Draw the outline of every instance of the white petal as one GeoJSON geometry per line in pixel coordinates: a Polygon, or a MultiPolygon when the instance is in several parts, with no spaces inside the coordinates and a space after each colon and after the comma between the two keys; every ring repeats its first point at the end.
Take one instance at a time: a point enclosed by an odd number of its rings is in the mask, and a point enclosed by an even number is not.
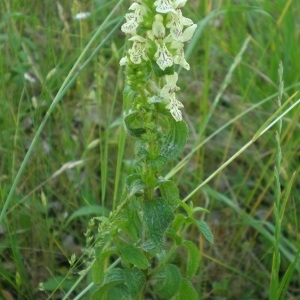
{"type": "Polygon", "coordinates": [[[140,8],[142,6],[138,3],[134,2],[134,4],[133,2],[129,8],[129,10],[136,10],[140,8]]]}
{"type": "Polygon", "coordinates": [[[158,38],[163,39],[165,36],[165,28],[161,20],[157,19],[159,20],[155,20],[152,25],[152,29],[153,35],[156,37],[154,38],[160,39],[158,38]]]}
{"type": "Polygon", "coordinates": [[[165,76],[167,84],[173,87],[176,87],[176,84],[178,80],[178,75],[175,71],[174,74],[170,75],[167,75],[165,76]]]}
{"type": "Polygon", "coordinates": [[[128,60],[126,56],[122,58],[121,59],[119,63],[121,67],[122,66],[126,65],[128,60]]]}
{"type": "Polygon", "coordinates": [[[165,108],[170,110],[170,112],[176,121],[181,121],[182,119],[182,114],[179,108],[183,108],[183,104],[179,101],[176,99],[175,94],[172,94],[172,97],[170,99],[170,103],[165,108]]]}
{"type": "Polygon", "coordinates": [[[121,26],[121,30],[126,34],[134,34],[137,27],[138,27],[138,23],[133,19],[134,20],[131,20],[125,23],[121,26]]]}
{"type": "Polygon", "coordinates": [[[166,108],[170,110],[170,112],[175,120],[177,121],[181,121],[182,119],[182,114],[180,110],[178,108],[174,103],[175,102],[169,102],[171,103],[166,106],[166,108]]]}
{"type": "Polygon", "coordinates": [[[156,53],[155,52],[155,56],[157,59],[156,61],[159,66],[162,70],[164,70],[168,67],[171,67],[173,64],[173,59],[170,53],[164,44],[162,48],[159,44],[158,46],[158,49],[156,53]]]}
{"type": "Polygon", "coordinates": [[[178,0],[174,1],[173,7],[176,9],[180,9],[181,8],[186,4],[187,0],[178,0]]]}
{"type": "Polygon", "coordinates": [[[166,85],[161,89],[160,93],[160,97],[164,99],[169,99],[169,89],[168,85],[166,85]]]}
{"type": "Polygon", "coordinates": [[[175,9],[173,7],[172,1],[168,0],[158,0],[154,2],[155,8],[156,6],[156,11],[160,13],[165,13],[172,12],[176,13],[175,9]]]}
{"type": "Polygon", "coordinates": [[[191,19],[184,17],[182,17],[182,24],[185,26],[192,26],[194,23],[191,19]]]}
{"type": "Polygon", "coordinates": [[[189,70],[190,70],[190,66],[185,59],[183,55],[176,55],[174,58],[174,63],[177,64],[181,65],[184,69],[189,70]]]}
{"type": "Polygon", "coordinates": [[[182,35],[181,41],[184,42],[190,41],[197,27],[197,24],[195,24],[191,26],[187,28],[186,28],[182,35]]]}
{"type": "Polygon", "coordinates": [[[136,35],[132,37],[128,40],[130,41],[142,43],[146,43],[147,40],[143,37],[138,35],[136,35]]]}

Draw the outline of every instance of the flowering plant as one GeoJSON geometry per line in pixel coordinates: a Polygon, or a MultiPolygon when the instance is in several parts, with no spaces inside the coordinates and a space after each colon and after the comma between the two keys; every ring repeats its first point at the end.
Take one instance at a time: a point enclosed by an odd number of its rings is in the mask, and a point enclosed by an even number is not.
{"type": "Polygon", "coordinates": [[[146,295],[151,295],[152,299],[198,299],[197,293],[189,281],[197,272],[200,260],[198,248],[194,243],[185,239],[185,234],[189,226],[196,226],[210,241],[214,240],[205,222],[194,219],[194,213],[204,209],[186,205],[180,200],[179,191],[174,182],[164,178],[162,170],[168,162],[177,158],[184,149],[188,135],[187,125],[182,119],[183,104],[178,100],[176,94],[181,89],[177,86],[178,76],[174,66],[178,65],[189,71],[190,67],[184,56],[184,44],[191,39],[197,27],[192,21],[182,15],[181,9],[188,0],[139,0],[133,2],[125,16],[126,20],[121,29],[129,38],[131,47],[120,61],[120,65],[125,67],[125,86],[123,94],[124,101],[128,102],[130,109],[124,115],[124,123],[127,133],[136,139],[135,146],[135,172],[127,177],[125,189],[120,204],[108,217],[95,218],[91,220],[86,234],[89,253],[92,260],[93,280],[97,287],[94,293],[94,299],[144,299],[146,295]],[[178,247],[185,247],[189,255],[184,273],[171,261],[178,247]],[[175,213],[178,207],[183,208],[184,213],[175,213]]]}

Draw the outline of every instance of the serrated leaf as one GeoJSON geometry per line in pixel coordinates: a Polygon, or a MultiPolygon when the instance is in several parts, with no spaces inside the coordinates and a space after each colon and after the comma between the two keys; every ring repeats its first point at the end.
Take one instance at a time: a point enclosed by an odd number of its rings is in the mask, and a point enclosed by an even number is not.
{"type": "Polygon", "coordinates": [[[206,222],[204,221],[196,221],[197,226],[203,235],[207,240],[209,242],[212,244],[214,243],[214,238],[213,234],[210,229],[206,222]]]}
{"type": "Polygon", "coordinates": [[[124,300],[133,300],[130,296],[127,286],[123,283],[121,283],[107,288],[107,290],[103,291],[104,290],[100,288],[93,293],[91,299],[94,300],[109,300],[113,299],[124,300]]]}
{"type": "Polygon", "coordinates": [[[130,197],[137,194],[138,193],[142,193],[142,192],[145,187],[145,185],[142,180],[140,175],[135,173],[130,175],[126,178],[126,186],[128,193],[130,197]]]}
{"type": "Polygon", "coordinates": [[[128,263],[132,264],[136,266],[141,269],[147,269],[149,265],[148,259],[147,258],[143,252],[143,250],[136,247],[132,245],[125,245],[127,246],[123,246],[119,249],[120,251],[121,258],[128,263]]]}
{"type": "Polygon", "coordinates": [[[104,277],[104,281],[100,288],[93,293],[92,299],[95,300],[106,299],[106,293],[113,287],[121,284],[125,282],[124,275],[124,270],[116,268],[115,269],[107,270],[105,273],[104,277]]]}
{"type": "Polygon", "coordinates": [[[192,242],[190,241],[184,241],[183,245],[188,249],[187,271],[187,275],[189,278],[193,277],[196,273],[199,267],[200,259],[200,255],[198,247],[192,242]]]}
{"type": "Polygon", "coordinates": [[[145,224],[148,230],[148,233],[153,242],[160,251],[163,247],[163,237],[165,232],[174,218],[174,216],[172,208],[164,198],[160,198],[149,201],[145,201],[142,203],[143,207],[145,224]]]}
{"type": "Polygon", "coordinates": [[[166,118],[168,118],[169,130],[166,134],[166,137],[163,142],[160,154],[162,156],[168,161],[175,159],[179,154],[181,154],[186,144],[186,143],[188,136],[188,129],[186,123],[183,121],[178,121],[180,122],[175,121],[173,117],[170,116],[166,118]]]}
{"type": "Polygon", "coordinates": [[[154,290],[163,298],[167,299],[171,299],[179,290],[180,285],[181,281],[181,275],[179,270],[178,267],[172,264],[167,264],[163,266],[153,278],[155,280],[157,280],[157,284],[155,285],[154,290]]]}
{"type": "Polygon", "coordinates": [[[179,300],[199,300],[198,295],[196,291],[192,285],[189,281],[183,278],[182,277],[179,291],[174,299],[179,300]]]}
{"type": "MultiPolygon", "coordinates": [[[[123,300],[134,300],[134,299],[130,297],[130,294],[126,285],[127,284],[118,284],[118,285],[111,287],[107,292],[107,298],[104,300],[110,300],[114,299],[123,300]]],[[[99,300],[99,298],[95,299],[93,300],[99,300]]]]}
{"type": "Polygon", "coordinates": [[[126,233],[130,239],[134,241],[138,240],[141,233],[142,228],[142,224],[138,213],[140,210],[140,205],[133,198],[128,205],[124,210],[124,214],[121,221],[120,219],[117,226],[125,232],[123,233],[126,233]]]}
{"type": "Polygon", "coordinates": [[[134,137],[142,137],[140,136],[146,132],[146,131],[144,127],[144,122],[138,112],[133,112],[129,114],[124,118],[124,120],[125,128],[128,134],[134,137]]]}
{"type": "Polygon", "coordinates": [[[135,268],[125,270],[124,273],[125,281],[130,294],[133,299],[136,299],[138,294],[140,293],[143,288],[144,284],[145,284],[146,280],[145,276],[143,272],[137,268],[133,267],[135,268]]]}
{"type": "Polygon", "coordinates": [[[173,181],[169,180],[162,180],[158,182],[159,189],[163,198],[167,200],[169,205],[174,209],[178,206],[179,198],[179,191],[177,187],[173,181]]]}

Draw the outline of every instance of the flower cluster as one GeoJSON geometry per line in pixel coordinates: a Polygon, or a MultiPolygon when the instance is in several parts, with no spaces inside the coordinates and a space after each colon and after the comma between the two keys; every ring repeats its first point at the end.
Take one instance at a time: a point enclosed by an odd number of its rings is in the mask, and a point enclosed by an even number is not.
{"type": "Polygon", "coordinates": [[[197,26],[191,19],[183,17],[181,9],[188,0],[159,0],[155,1],[145,0],[136,0],[130,7],[128,12],[125,17],[126,21],[121,28],[124,33],[130,36],[129,41],[133,42],[131,47],[128,51],[128,54],[120,60],[120,65],[126,65],[127,68],[134,67],[146,62],[156,63],[164,77],[164,86],[160,86],[157,90],[161,91],[156,95],[152,95],[145,91],[151,103],[155,97],[155,102],[163,102],[176,121],[182,121],[182,115],[179,109],[183,107],[182,103],[176,99],[175,92],[179,90],[176,84],[178,76],[174,69],[174,65],[179,65],[187,70],[191,69],[184,56],[184,43],[189,41],[192,38],[197,26]]]}

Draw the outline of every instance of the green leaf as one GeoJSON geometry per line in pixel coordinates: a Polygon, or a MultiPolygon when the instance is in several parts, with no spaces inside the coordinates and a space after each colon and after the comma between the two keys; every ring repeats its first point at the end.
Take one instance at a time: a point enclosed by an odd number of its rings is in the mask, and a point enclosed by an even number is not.
{"type": "Polygon", "coordinates": [[[123,260],[126,261],[126,262],[134,265],[141,269],[147,269],[149,265],[148,259],[147,258],[143,252],[144,251],[132,245],[127,245],[125,246],[120,247],[120,254],[123,260]]]}
{"type": "Polygon", "coordinates": [[[144,121],[143,119],[138,112],[132,112],[126,116],[124,120],[125,128],[128,134],[134,137],[139,137],[146,132],[146,129],[144,127],[144,121]]]}
{"type": "Polygon", "coordinates": [[[178,267],[172,264],[166,264],[161,268],[153,278],[153,279],[158,281],[154,287],[154,290],[162,297],[167,299],[171,299],[179,290],[180,285],[181,281],[181,275],[179,270],[178,267]]]}
{"type": "Polygon", "coordinates": [[[134,98],[135,93],[134,89],[133,91],[129,85],[125,85],[124,89],[123,90],[123,97],[124,101],[126,101],[128,105],[128,101],[129,102],[131,103],[132,99],[134,98]]]}
{"type": "Polygon", "coordinates": [[[103,267],[104,264],[106,259],[107,259],[112,255],[117,253],[117,251],[116,247],[112,247],[112,248],[106,251],[100,253],[94,262],[92,266],[92,278],[94,283],[96,284],[100,284],[103,280],[104,276],[103,267]]]}
{"type": "MultiPolygon", "coordinates": [[[[126,285],[127,284],[119,284],[112,287],[107,291],[107,295],[105,299],[106,300],[116,299],[121,300],[135,300],[130,297],[130,294],[126,285]]],[[[99,298],[97,298],[93,300],[99,300],[99,298]]]]}
{"type": "Polygon", "coordinates": [[[100,287],[100,288],[93,293],[92,299],[94,300],[107,299],[106,294],[111,288],[125,282],[124,275],[124,270],[116,268],[115,269],[107,270],[105,273],[104,278],[104,282],[100,287]]]}
{"type": "Polygon", "coordinates": [[[214,237],[209,227],[205,221],[196,221],[196,224],[199,229],[204,236],[207,240],[209,242],[212,244],[214,243],[214,237]]]}
{"type": "Polygon", "coordinates": [[[139,294],[140,294],[143,288],[146,281],[146,280],[145,276],[143,272],[137,268],[133,268],[129,270],[127,268],[124,272],[124,276],[126,284],[128,288],[130,294],[133,299],[136,299],[138,295],[139,294]]]}
{"type": "Polygon", "coordinates": [[[71,215],[68,219],[67,222],[67,224],[76,218],[80,217],[94,214],[99,215],[104,215],[108,216],[109,214],[109,210],[101,206],[97,205],[93,205],[89,206],[85,206],[80,208],[73,213],[71,215]]]}
{"type": "Polygon", "coordinates": [[[173,221],[172,225],[172,229],[176,232],[178,231],[183,224],[185,224],[186,220],[186,216],[185,216],[182,214],[176,214],[175,220],[173,221]]]}
{"type": "Polygon", "coordinates": [[[175,231],[174,232],[173,228],[169,228],[166,233],[166,236],[169,238],[174,240],[177,246],[178,245],[182,245],[183,239],[181,236],[177,235],[175,231]]]}
{"type": "Polygon", "coordinates": [[[188,129],[186,123],[183,121],[178,121],[180,122],[175,121],[173,117],[171,116],[167,116],[167,121],[169,126],[169,130],[166,134],[166,138],[163,142],[160,154],[162,156],[168,161],[175,159],[179,154],[181,154],[186,144],[186,143],[188,136],[188,129]]]}
{"type": "Polygon", "coordinates": [[[140,219],[139,213],[141,209],[140,204],[135,198],[132,198],[130,202],[126,208],[124,209],[122,219],[118,219],[118,228],[123,230],[128,236],[128,238],[134,241],[138,240],[140,236],[142,228],[142,223],[140,219]]]}
{"type": "Polygon", "coordinates": [[[193,277],[196,273],[199,267],[200,259],[200,255],[198,247],[192,242],[190,241],[184,241],[183,245],[188,249],[187,271],[187,275],[189,278],[193,277]]]}
{"type": "Polygon", "coordinates": [[[126,178],[126,186],[129,196],[131,197],[134,195],[141,193],[145,187],[145,185],[142,180],[140,175],[135,173],[130,175],[126,178]]]}
{"type": "Polygon", "coordinates": [[[159,189],[163,198],[167,200],[169,205],[175,210],[175,209],[178,205],[179,199],[179,191],[177,187],[173,181],[169,180],[160,179],[160,180],[158,183],[159,189]]]}
{"type": "Polygon", "coordinates": [[[196,291],[190,282],[186,279],[182,278],[179,290],[175,298],[177,300],[199,300],[198,295],[196,291]]]}
{"type": "Polygon", "coordinates": [[[172,208],[164,198],[160,198],[150,201],[145,201],[141,204],[143,205],[144,217],[143,219],[145,223],[148,230],[149,235],[156,247],[160,250],[163,248],[163,237],[165,232],[174,218],[174,216],[172,208]]]}

